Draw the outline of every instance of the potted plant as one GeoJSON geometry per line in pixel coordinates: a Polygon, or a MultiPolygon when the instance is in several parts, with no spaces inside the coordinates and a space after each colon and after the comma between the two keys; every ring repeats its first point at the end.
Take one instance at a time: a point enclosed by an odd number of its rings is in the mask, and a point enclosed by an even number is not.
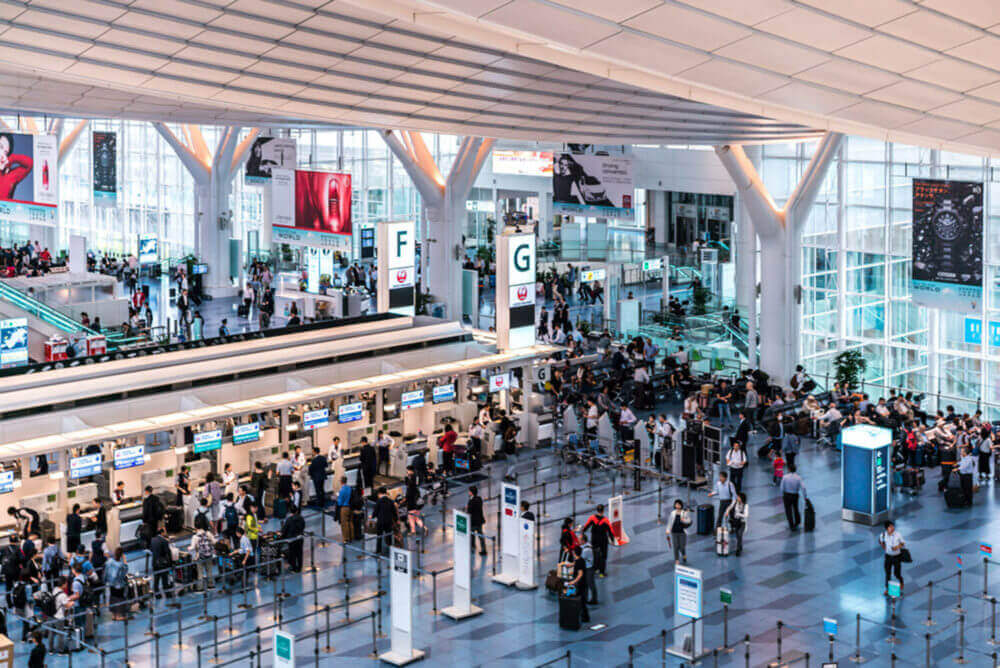
{"type": "Polygon", "coordinates": [[[695,285],[692,289],[692,314],[697,315],[704,315],[707,311],[707,303],[711,294],[709,289],[699,285],[695,285]]]}
{"type": "Polygon", "coordinates": [[[835,376],[836,382],[846,389],[852,389],[858,385],[862,375],[866,369],[867,364],[861,351],[855,349],[843,351],[834,358],[835,376]]]}

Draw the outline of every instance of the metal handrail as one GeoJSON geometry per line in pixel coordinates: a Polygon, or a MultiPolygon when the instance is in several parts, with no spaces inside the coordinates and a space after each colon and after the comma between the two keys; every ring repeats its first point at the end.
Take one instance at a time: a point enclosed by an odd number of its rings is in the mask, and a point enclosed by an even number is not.
{"type": "Polygon", "coordinates": [[[0,298],[49,324],[54,326],[62,331],[72,334],[81,333],[87,335],[92,335],[96,333],[65,314],[14,288],[0,280],[0,298]]]}

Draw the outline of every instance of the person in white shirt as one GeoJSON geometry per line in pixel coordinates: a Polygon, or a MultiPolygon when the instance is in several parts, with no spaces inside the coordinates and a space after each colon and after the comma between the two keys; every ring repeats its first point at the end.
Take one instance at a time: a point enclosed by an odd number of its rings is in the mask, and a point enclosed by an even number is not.
{"type": "Polygon", "coordinates": [[[666,415],[661,413],[656,424],[655,433],[655,444],[656,448],[661,449],[672,439],[674,428],[672,424],[667,419],[666,415]]]}
{"type": "Polygon", "coordinates": [[[739,492],[724,513],[729,520],[731,533],[731,540],[735,541],[736,547],[734,552],[735,556],[740,556],[742,552],[743,542],[744,537],[748,528],[749,510],[745,493],[739,492]]]}
{"type": "Polygon", "coordinates": [[[685,351],[683,346],[680,346],[677,352],[672,355],[676,361],[678,366],[682,366],[688,362],[688,353],[685,351]]]}
{"type": "Polygon", "coordinates": [[[884,560],[885,586],[884,594],[888,594],[888,584],[893,570],[896,578],[899,583],[901,593],[903,588],[904,582],[901,571],[901,566],[903,558],[902,551],[905,547],[905,541],[896,529],[894,524],[891,520],[885,522],[885,529],[880,535],[878,540],[885,553],[884,560]]]}
{"type": "Polygon", "coordinates": [[[634,383],[641,384],[648,384],[650,381],[650,377],[645,365],[637,365],[634,371],[633,377],[634,383]]]}
{"type": "Polygon", "coordinates": [[[672,546],[674,555],[675,565],[686,561],[687,528],[691,526],[691,520],[689,511],[685,509],[681,498],[674,501],[674,507],[668,519],[666,526],[666,534],[668,545],[672,546]]]}
{"type": "Polygon", "coordinates": [[[328,460],[331,465],[341,456],[341,442],[339,436],[334,436],[328,454],[328,460]]]}
{"type": "Polygon", "coordinates": [[[973,495],[974,491],[973,484],[974,477],[978,475],[978,462],[976,458],[968,447],[961,448],[961,458],[958,464],[958,469],[965,505],[970,506],[973,504],[973,495]]]}
{"type": "Polygon", "coordinates": [[[561,328],[556,325],[553,330],[552,339],[552,343],[556,345],[562,345],[566,343],[567,338],[565,332],[563,332],[561,328]]]}
{"type": "Polygon", "coordinates": [[[591,434],[596,434],[596,432],[598,425],[599,412],[596,404],[592,398],[587,400],[588,405],[585,423],[586,431],[591,434]]]}
{"type": "Polygon", "coordinates": [[[236,474],[233,470],[231,464],[226,463],[224,467],[224,472],[222,476],[222,482],[224,489],[223,497],[231,493],[235,497],[238,491],[238,478],[236,474]]]}
{"type": "Polygon", "coordinates": [[[695,416],[698,412],[698,400],[696,394],[691,394],[684,400],[683,411],[687,416],[695,416]]]}
{"type": "Polygon", "coordinates": [[[707,495],[710,497],[718,497],[718,509],[716,521],[716,527],[721,526],[725,515],[726,511],[736,497],[737,491],[733,483],[729,480],[726,472],[720,472],[716,483],[712,492],[707,495]]]}
{"type": "Polygon", "coordinates": [[[488,404],[480,410],[478,417],[478,422],[484,429],[489,427],[492,421],[488,404]]]}
{"type": "Polygon", "coordinates": [[[745,467],[747,463],[746,453],[739,441],[733,441],[729,450],[726,455],[726,464],[729,470],[730,477],[731,481],[737,492],[740,492],[742,488],[742,481],[745,467]]]}

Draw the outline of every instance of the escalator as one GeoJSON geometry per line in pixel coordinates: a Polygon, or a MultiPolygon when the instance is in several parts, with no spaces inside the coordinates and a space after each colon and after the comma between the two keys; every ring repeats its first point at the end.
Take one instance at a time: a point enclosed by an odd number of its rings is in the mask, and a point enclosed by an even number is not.
{"type": "Polygon", "coordinates": [[[75,320],[22,292],[7,285],[4,281],[0,281],[0,320],[26,319],[28,327],[28,353],[31,360],[38,361],[44,360],[44,343],[54,336],[60,336],[67,338],[72,335],[90,336],[96,333],[75,320]]]}

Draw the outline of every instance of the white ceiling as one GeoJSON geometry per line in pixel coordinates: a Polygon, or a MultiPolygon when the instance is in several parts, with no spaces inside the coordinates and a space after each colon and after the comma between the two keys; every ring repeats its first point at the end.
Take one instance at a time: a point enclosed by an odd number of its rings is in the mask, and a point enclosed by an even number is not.
{"type": "Polygon", "coordinates": [[[459,24],[494,35],[494,46],[653,90],[788,122],[952,150],[1000,155],[1000,0],[367,0],[367,4],[437,29],[456,30],[459,24]]]}
{"type": "MultiPolygon", "coordinates": [[[[591,66],[597,59],[562,63],[549,52],[573,55],[573,49],[591,49],[602,57],[661,64],[674,74],[708,64],[709,58],[664,41],[624,33],[616,24],[546,2],[461,0],[453,12],[416,13],[424,3],[369,0],[0,0],[0,110],[242,125],[317,123],[399,128],[530,140],[611,143],[719,143],[785,140],[818,135],[797,122],[772,120],[755,109],[728,110],[680,91],[651,90],[626,72],[591,66]],[[507,29],[532,29],[566,41],[566,49],[512,44],[507,29]],[[476,27],[473,16],[489,12],[495,19],[487,30],[476,27]]],[[[754,71],[741,82],[755,93],[778,95],[783,79],[754,71]]],[[[713,39],[719,49],[751,31],[733,26],[719,33],[709,27],[690,31],[713,39]]],[[[620,0],[611,20],[627,20],[643,7],[657,3],[620,0]]],[[[812,102],[820,111],[843,105],[836,95],[829,94],[812,102]]],[[[705,77],[730,76],[704,67],[705,77]]]]}

